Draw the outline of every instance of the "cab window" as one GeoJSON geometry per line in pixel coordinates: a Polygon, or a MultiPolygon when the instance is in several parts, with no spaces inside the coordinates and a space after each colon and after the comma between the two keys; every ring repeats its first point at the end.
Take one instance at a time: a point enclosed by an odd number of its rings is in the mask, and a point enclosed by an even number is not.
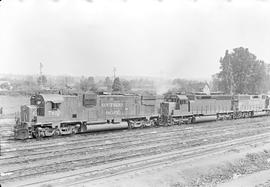
{"type": "Polygon", "coordinates": [[[51,102],[52,105],[50,106],[52,106],[51,109],[52,110],[58,110],[60,106],[60,103],[55,103],[51,102]]]}
{"type": "Polygon", "coordinates": [[[181,106],[183,104],[187,104],[187,101],[185,100],[180,100],[180,102],[181,106]]]}

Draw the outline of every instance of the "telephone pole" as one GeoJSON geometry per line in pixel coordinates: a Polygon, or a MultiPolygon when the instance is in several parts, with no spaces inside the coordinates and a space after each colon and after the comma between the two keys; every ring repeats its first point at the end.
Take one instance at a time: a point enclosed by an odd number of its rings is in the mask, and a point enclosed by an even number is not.
{"type": "Polygon", "coordinates": [[[229,62],[229,71],[230,75],[229,80],[230,78],[230,93],[232,96],[234,92],[233,87],[234,86],[233,83],[232,66],[230,56],[231,55],[228,56],[229,62]]]}
{"type": "Polygon", "coordinates": [[[115,81],[116,75],[116,68],[114,66],[113,71],[113,77],[115,81]]]}
{"type": "Polygon", "coordinates": [[[42,76],[42,71],[43,65],[44,64],[40,63],[40,76],[42,76]]]}

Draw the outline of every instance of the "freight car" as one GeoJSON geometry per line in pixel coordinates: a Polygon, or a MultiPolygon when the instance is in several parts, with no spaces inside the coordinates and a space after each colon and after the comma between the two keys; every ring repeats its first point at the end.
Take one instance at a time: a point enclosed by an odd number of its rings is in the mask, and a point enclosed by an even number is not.
{"type": "Polygon", "coordinates": [[[226,119],[234,119],[260,116],[269,115],[269,98],[265,95],[205,95],[193,95],[195,94],[187,95],[170,94],[165,96],[164,100],[161,104],[161,123],[168,124],[195,123],[206,121],[210,121],[226,119]]]}
{"type": "Polygon", "coordinates": [[[114,94],[102,93],[100,94],[88,93],[76,96],[72,95],[42,94],[33,95],[30,99],[30,105],[21,106],[20,117],[17,118],[14,133],[16,139],[21,139],[45,137],[80,133],[90,131],[97,131],[117,129],[130,128],[152,125],[158,116],[158,109],[161,101],[154,96],[142,96],[131,94],[114,94]]]}

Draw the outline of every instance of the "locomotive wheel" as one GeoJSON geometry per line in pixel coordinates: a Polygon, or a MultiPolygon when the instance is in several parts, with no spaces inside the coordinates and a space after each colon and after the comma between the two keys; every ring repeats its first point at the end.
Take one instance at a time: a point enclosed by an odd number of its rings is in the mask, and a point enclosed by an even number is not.
{"type": "Polygon", "coordinates": [[[239,112],[238,118],[240,119],[244,117],[243,116],[242,112],[239,112]]]}
{"type": "Polygon", "coordinates": [[[148,128],[146,127],[151,127],[152,126],[150,121],[145,121],[144,126],[144,127],[148,128]]]}
{"type": "Polygon", "coordinates": [[[80,132],[80,127],[81,125],[80,124],[76,124],[74,128],[75,128],[75,132],[76,134],[80,132]]]}
{"type": "Polygon", "coordinates": [[[73,127],[71,131],[73,131],[71,133],[72,135],[77,133],[77,131],[75,127],[74,128],[73,127]]]}
{"type": "Polygon", "coordinates": [[[192,118],[188,118],[187,123],[187,124],[191,124],[192,122],[192,118]]]}
{"type": "Polygon", "coordinates": [[[156,124],[154,120],[152,120],[151,119],[150,124],[151,127],[156,126],[156,124]]]}
{"type": "Polygon", "coordinates": [[[37,138],[37,139],[41,138],[41,135],[39,130],[37,128],[33,133],[33,137],[37,138]]]}
{"type": "Polygon", "coordinates": [[[46,135],[44,131],[41,131],[40,133],[40,137],[45,137],[46,135]]]}
{"type": "Polygon", "coordinates": [[[82,124],[79,131],[79,132],[83,133],[81,132],[86,132],[87,130],[87,128],[85,124],[82,124]]]}
{"type": "Polygon", "coordinates": [[[140,122],[142,123],[142,126],[140,127],[145,128],[146,126],[146,122],[144,121],[140,122]]]}
{"type": "Polygon", "coordinates": [[[35,132],[33,132],[31,133],[33,138],[37,138],[35,132]]]}
{"type": "Polygon", "coordinates": [[[61,134],[59,129],[56,129],[54,132],[53,136],[60,136],[61,134]]]}
{"type": "Polygon", "coordinates": [[[192,116],[191,121],[192,124],[196,122],[196,120],[194,116],[193,118],[192,116]]]}
{"type": "Polygon", "coordinates": [[[134,123],[130,121],[128,123],[128,127],[129,129],[133,129],[134,125],[134,123]]]}

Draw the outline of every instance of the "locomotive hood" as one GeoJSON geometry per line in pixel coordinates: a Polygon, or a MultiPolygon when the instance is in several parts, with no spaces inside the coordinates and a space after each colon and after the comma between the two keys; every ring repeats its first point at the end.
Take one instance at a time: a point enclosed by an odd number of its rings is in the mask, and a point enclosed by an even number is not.
{"type": "Polygon", "coordinates": [[[40,95],[44,100],[46,102],[61,103],[64,101],[64,97],[62,95],[56,94],[40,94],[40,95]]]}

